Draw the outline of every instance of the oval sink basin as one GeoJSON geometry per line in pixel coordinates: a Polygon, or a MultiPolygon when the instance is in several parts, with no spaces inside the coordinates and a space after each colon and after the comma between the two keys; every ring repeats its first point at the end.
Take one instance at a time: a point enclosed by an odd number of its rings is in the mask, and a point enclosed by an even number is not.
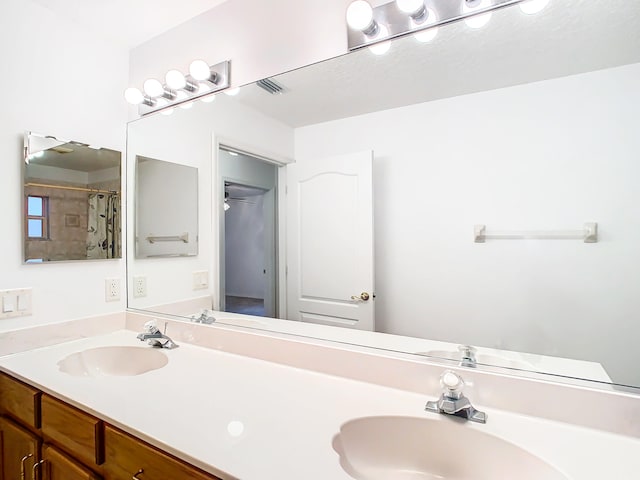
{"type": "MultiPolygon", "coordinates": [[[[475,353],[476,363],[487,365],[519,369],[530,370],[534,368],[532,364],[524,361],[516,360],[500,356],[481,353],[475,353]]],[[[461,353],[459,352],[440,350],[433,350],[435,351],[419,352],[420,355],[431,356],[431,357],[448,359],[450,360],[461,361],[461,353]]]]}
{"type": "Polygon", "coordinates": [[[161,368],[169,362],[167,356],[159,350],[147,347],[116,346],[118,347],[98,347],[71,354],[58,362],[59,370],[72,376],[89,376],[94,377],[103,375],[118,376],[133,376],[161,368]]]}
{"type": "Polygon", "coordinates": [[[478,431],[466,424],[446,419],[441,421],[415,417],[380,416],[359,418],[343,424],[338,435],[334,436],[333,447],[339,455],[342,468],[352,477],[359,480],[481,480],[513,479],[524,480],[568,480],[565,476],[542,460],[517,446],[492,435],[478,431]]]}

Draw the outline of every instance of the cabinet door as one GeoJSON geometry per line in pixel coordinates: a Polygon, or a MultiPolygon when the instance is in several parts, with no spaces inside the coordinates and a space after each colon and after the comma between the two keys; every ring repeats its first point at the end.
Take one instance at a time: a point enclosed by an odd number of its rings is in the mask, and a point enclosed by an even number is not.
{"type": "Polygon", "coordinates": [[[99,480],[99,477],[91,471],[50,445],[45,444],[43,450],[42,457],[44,461],[44,471],[45,473],[44,480],[99,480]]]}
{"type": "Polygon", "coordinates": [[[32,469],[34,465],[39,459],[39,453],[40,441],[38,437],[14,423],[14,422],[3,417],[0,417],[0,480],[18,480],[23,478],[22,474],[24,470],[24,478],[28,479],[32,479],[32,469]],[[31,456],[23,461],[29,454],[31,456]]]}
{"type": "Polygon", "coordinates": [[[170,456],[143,442],[107,425],[105,431],[106,459],[105,463],[106,469],[105,475],[108,480],[119,480],[135,478],[142,480],[221,480],[217,477],[205,473],[188,464],[170,456]]]}

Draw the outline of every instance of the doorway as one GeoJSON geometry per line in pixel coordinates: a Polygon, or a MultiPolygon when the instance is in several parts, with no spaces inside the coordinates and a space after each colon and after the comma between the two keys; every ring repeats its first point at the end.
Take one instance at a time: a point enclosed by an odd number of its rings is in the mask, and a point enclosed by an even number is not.
{"type": "Polygon", "coordinates": [[[278,166],[274,164],[246,153],[236,151],[224,146],[219,147],[219,179],[224,198],[220,237],[221,248],[220,263],[220,295],[221,311],[260,316],[273,317],[277,316],[278,273],[277,264],[277,192],[278,166]]]}

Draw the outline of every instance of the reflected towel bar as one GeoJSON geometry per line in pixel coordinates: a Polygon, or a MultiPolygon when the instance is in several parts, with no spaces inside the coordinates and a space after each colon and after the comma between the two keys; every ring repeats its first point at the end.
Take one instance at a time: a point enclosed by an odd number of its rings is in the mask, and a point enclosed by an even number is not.
{"type": "Polygon", "coordinates": [[[156,242],[180,242],[189,243],[189,233],[185,233],[179,236],[150,236],[146,237],[147,241],[152,244],[156,242]]]}
{"type": "Polygon", "coordinates": [[[488,239],[492,240],[495,239],[570,239],[583,240],[584,243],[597,243],[598,239],[598,232],[597,223],[584,223],[583,230],[551,231],[524,231],[500,232],[486,233],[486,225],[482,224],[474,225],[474,243],[484,243],[488,239]]]}

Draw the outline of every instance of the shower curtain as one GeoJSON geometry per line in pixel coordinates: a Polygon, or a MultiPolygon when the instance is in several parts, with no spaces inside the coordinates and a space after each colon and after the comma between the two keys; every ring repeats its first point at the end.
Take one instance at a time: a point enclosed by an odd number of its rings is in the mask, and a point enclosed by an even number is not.
{"type": "Polygon", "coordinates": [[[87,259],[94,259],[121,258],[121,238],[120,215],[120,199],[117,193],[111,194],[95,193],[88,196],[88,225],[87,248],[87,259]]]}

